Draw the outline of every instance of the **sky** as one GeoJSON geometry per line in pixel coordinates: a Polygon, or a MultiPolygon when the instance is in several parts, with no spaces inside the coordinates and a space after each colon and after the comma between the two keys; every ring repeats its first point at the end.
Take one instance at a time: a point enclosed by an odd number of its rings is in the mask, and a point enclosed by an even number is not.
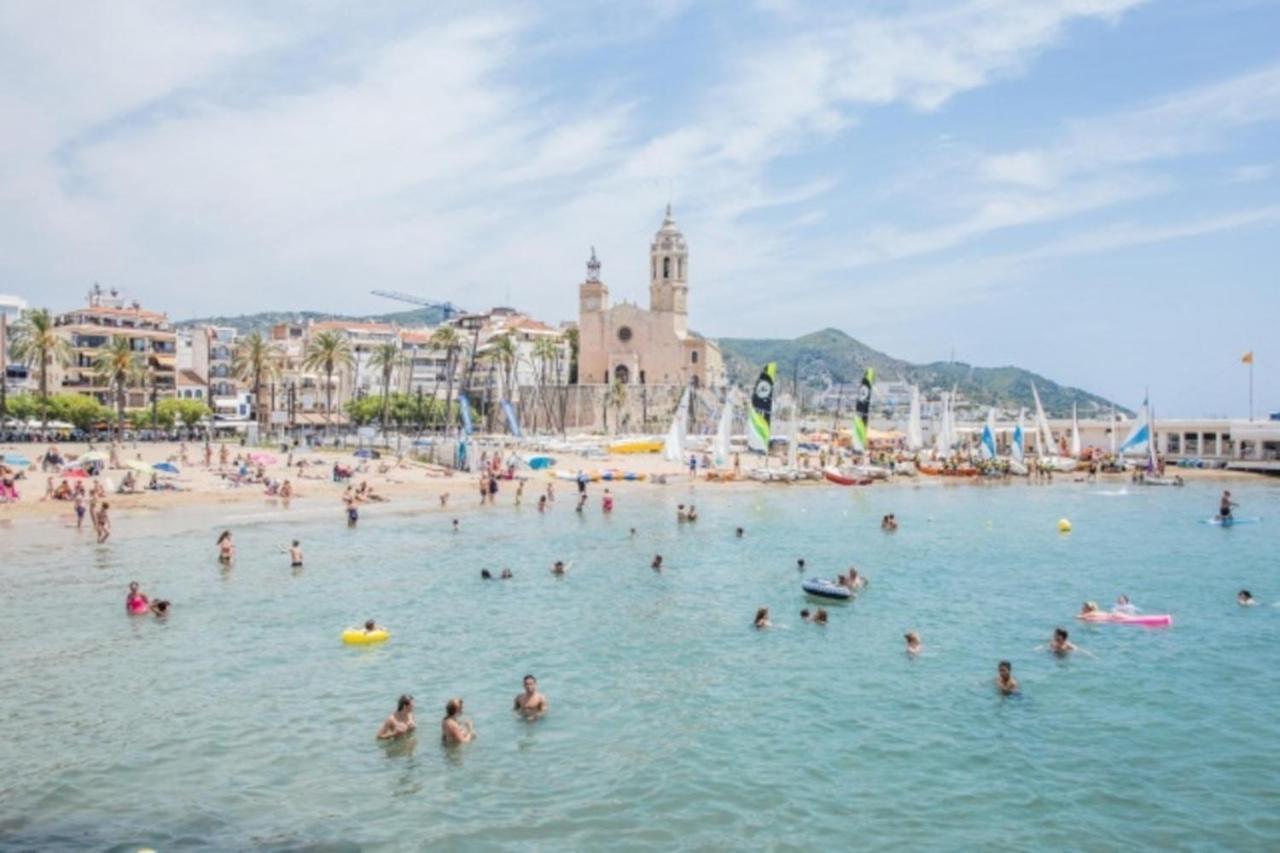
{"type": "Polygon", "coordinates": [[[471,310],[510,304],[551,322],[577,318],[577,288],[593,245],[614,299],[647,300],[648,246],[668,201],[689,244],[691,325],[707,336],[792,337],[832,325],[900,359],[1022,366],[1136,407],[1147,388],[1160,413],[1244,417],[1249,405],[1244,351],[1256,351],[1256,412],[1280,411],[1280,162],[1280,4],[1255,0],[972,0],[954,3],[877,0],[815,4],[782,0],[421,4],[409,2],[85,2],[7,2],[0,14],[0,290],[59,311],[78,305],[95,280],[174,317],[306,309],[369,314],[408,307],[369,294],[375,287],[455,302],[471,310]]]}

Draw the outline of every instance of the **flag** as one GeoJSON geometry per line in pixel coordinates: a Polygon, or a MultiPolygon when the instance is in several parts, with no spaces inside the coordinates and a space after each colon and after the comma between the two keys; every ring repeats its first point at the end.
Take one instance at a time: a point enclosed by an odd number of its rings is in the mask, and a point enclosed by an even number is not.
{"type": "Polygon", "coordinates": [[[1253,364],[1254,360],[1254,356],[1253,351],[1249,351],[1244,354],[1241,359],[1241,362],[1245,364],[1253,364]]]}

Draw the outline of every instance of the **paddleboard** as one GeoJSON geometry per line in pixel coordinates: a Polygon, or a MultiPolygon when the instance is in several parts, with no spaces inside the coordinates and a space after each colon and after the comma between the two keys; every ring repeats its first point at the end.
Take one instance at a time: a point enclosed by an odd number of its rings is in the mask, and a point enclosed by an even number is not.
{"type": "Polygon", "coordinates": [[[1217,526],[1227,526],[1229,527],[1244,524],[1256,524],[1263,520],[1259,517],[1233,517],[1225,520],[1219,517],[1216,517],[1204,520],[1200,523],[1217,526]]]}

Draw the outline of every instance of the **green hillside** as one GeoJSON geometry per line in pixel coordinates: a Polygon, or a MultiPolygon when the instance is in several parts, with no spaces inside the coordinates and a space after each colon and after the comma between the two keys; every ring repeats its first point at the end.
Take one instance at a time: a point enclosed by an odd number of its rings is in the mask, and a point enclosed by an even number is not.
{"type": "Polygon", "coordinates": [[[436,308],[419,308],[403,311],[372,315],[354,315],[307,311],[280,311],[228,316],[215,316],[189,319],[178,322],[178,326],[213,325],[231,327],[243,334],[255,330],[265,330],[276,324],[336,320],[389,323],[407,327],[439,324],[442,312],[436,308]]]}
{"type": "MultiPolygon", "coordinates": [[[[802,383],[813,389],[823,389],[832,384],[858,383],[866,367],[874,367],[882,380],[903,380],[919,386],[923,395],[930,396],[956,388],[965,398],[981,405],[1034,406],[1030,384],[1034,381],[1047,414],[1052,417],[1068,417],[1075,402],[1082,417],[1111,410],[1112,402],[1080,389],[1063,386],[1035,373],[1011,366],[991,368],[973,366],[958,362],[939,362],[915,365],[874,349],[836,329],[828,328],[792,340],[727,338],[718,339],[731,380],[741,385],[752,383],[763,363],[776,361],[781,379],[788,382],[797,370],[802,383]]],[[[1124,407],[1116,406],[1118,412],[1132,414],[1124,407]]]]}

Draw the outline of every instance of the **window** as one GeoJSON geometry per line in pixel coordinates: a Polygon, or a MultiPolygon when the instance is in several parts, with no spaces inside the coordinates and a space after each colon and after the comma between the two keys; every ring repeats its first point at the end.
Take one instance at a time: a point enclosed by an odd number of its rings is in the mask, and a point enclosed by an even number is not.
{"type": "Polygon", "coordinates": [[[695,350],[690,353],[691,363],[697,364],[699,360],[699,353],[695,350]]]}
{"type": "Polygon", "coordinates": [[[622,326],[617,331],[618,340],[624,343],[628,342],[632,339],[633,333],[629,326],[622,326]]]}
{"type": "Polygon", "coordinates": [[[683,258],[679,258],[678,261],[678,270],[677,279],[684,280],[684,274],[685,262],[683,258]]]}
{"type": "Polygon", "coordinates": [[[625,365],[619,364],[614,368],[614,376],[617,382],[624,384],[629,384],[630,376],[629,368],[625,365]]]}
{"type": "Polygon", "coordinates": [[[670,279],[670,257],[664,255],[663,262],[663,279],[670,279]]]}

